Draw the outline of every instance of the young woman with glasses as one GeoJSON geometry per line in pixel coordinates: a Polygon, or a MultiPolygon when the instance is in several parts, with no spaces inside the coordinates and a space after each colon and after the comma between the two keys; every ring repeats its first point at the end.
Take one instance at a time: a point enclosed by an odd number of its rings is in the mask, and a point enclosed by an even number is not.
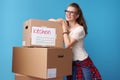
{"type": "Polygon", "coordinates": [[[72,75],[68,76],[67,75],[67,80],[102,80],[100,74],[97,69],[88,55],[88,54],[84,48],[84,39],[87,34],[88,34],[87,30],[87,26],[83,16],[82,10],[81,9],[77,3],[71,3],[67,8],[65,11],[65,16],[66,20],[60,19],[59,19],[55,21],[62,22],[63,34],[64,41],[66,49],[67,48],[72,48],[73,54],[73,58],[72,71],[72,75]]]}

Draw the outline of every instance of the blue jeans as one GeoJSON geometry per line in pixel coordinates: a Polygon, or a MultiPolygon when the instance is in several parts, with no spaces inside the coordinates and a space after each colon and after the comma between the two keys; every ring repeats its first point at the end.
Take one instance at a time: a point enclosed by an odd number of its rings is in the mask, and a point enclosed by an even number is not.
{"type": "Polygon", "coordinates": [[[91,75],[90,68],[88,67],[84,68],[82,68],[82,71],[84,76],[84,80],[92,80],[91,75]]]}
{"type": "MultiPolygon", "coordinates": [[[[88,67],[84,67],[86,68],[82,68],[83,78],[82,80],[92,80],[91,75],[90,68],[88,67]]],[[[73,71],[72,80],[77,80],[76,77],[77,70],[76,70],[76,66],[73,66],[73,68],[75,71],[73,71]]]]}
{"type": "MultiPolygon", "coordinates": [[[[88,58],[82,61],[73,61],[72,70],[72,77],[71,75],[72,80],[102,80],[102,79],[99,72],[89,57],[88,58]]],[[[71,80],[71,79],[70,78],[70,80],[71,80]]]]}

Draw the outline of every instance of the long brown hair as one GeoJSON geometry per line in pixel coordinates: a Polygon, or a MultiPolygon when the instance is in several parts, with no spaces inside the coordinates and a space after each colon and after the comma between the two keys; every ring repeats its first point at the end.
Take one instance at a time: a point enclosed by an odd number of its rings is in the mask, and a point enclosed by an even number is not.
{"type": "Polygon", "coordinates": [[[85,31],[85,34],[88,34],[87,30],[87,26],[85,20],[83,16],[82,10],[81,9],[77,3],[72,3],[68,6],[71,6],[77,9],[77,14],[80,16],[75,20],[79,23],[78,24],[82,25],[85,31]]]}

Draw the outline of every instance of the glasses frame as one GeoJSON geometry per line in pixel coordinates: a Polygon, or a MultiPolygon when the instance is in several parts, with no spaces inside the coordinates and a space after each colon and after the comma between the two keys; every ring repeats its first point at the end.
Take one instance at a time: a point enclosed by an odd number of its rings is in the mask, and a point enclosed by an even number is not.
{"type": "Polygon", "coordinates": [[[66,15],[68,13],[72,15],[76,14],[77,16],[78,13],[74,11],[65,10],[66,15]]]}

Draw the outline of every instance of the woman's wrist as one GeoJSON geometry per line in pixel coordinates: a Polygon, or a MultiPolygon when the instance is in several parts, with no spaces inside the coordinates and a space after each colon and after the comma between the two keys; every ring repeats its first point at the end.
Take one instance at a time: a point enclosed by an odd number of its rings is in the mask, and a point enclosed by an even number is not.
{"type": "Polygon", "coordinates": [[[70,32],[66,31],[61,34],[65,35],[63,34],[70,34],[68,33],[70,32]]]}

